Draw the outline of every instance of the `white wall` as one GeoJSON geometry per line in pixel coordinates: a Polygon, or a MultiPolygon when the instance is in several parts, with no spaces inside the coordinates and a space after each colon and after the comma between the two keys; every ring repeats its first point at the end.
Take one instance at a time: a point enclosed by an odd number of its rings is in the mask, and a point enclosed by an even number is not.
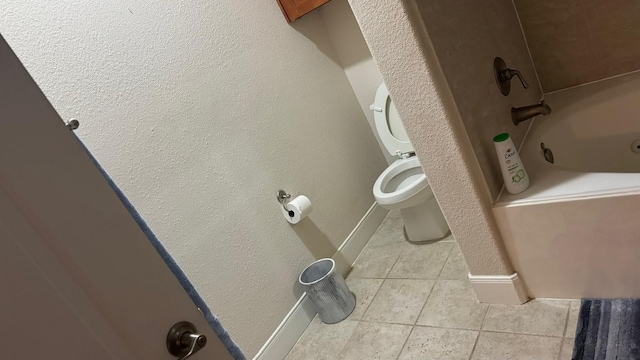
{"type": "Polygon", "coordinates": [[[112,0],[97,2],[6,0],[0,18],[0,30],[63,118],[78,117],[82,123],[77,133],[134,204],[248,356],[253,356],[297,300],[302,291],[295,285],[298,273],[316,257],[332,255],[373,202],[371,186],[386,165],[351,87],[329,42],[323,23],[316,12],[288,26],[274,0],[262,0],[246,3],[233,1],[143,2],[112,0]],[[293,228],[282,219],[274,194],[279,188],[308,195],[314,203],[314,211],[306,223],[293,228]]]}
{"type": "Polygon", "coordinates": [[[366,117],[386,159],[389,164],[398,159],[386,151],[383,146],[375,129],[373,110],[368,109],[373,102],[379,85],[383,82],[382,77],[367,45],[349,4],[347,0],[332,0],[318,10],[326,26],[327,32],[333,47],[366,117]]]}

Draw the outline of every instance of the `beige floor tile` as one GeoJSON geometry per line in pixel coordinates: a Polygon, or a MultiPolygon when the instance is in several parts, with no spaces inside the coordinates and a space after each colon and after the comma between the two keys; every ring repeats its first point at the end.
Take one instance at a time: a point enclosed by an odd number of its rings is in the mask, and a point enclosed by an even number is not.
{"type": "Polygon", "coordinates": [[[348,278],[346,281],[349,288],[356,298],[356,306],[354,310],[347,319],[352,320],[359,320],[367,309],[380,287],[384,280],[382,279],[368,279],[348,278]]]}
{"type": "Polygon", "coordinates": [[[367,246],[360,255],[356,261],[349,275],[350,278],[385,278],[395,263],[403,249],[401,245],[395,244],[390,245],[376,246],[367,246]]]}
{"type": "Polygon", "coordinates": [[[559,360],[572,360],[572,357],[575,338],[565,338],[563,342],[562,349],[560,355],[559,360]]]}
{"type": "Polygon", "coordinates": [[[464,280],[468,279],[468,275],[469,271],[466,262],[463,257],[462,253],[458,245],[455,244],[438,278],[440,279],[457,280],[464,280]]]}
{"type": "Polygon", "coordinates": [[[413,330],[398,360],[422,360],[426,359],[433,360],[468,360],[474,346],[478,333],[477,331],[424,327],[416,326],[413,330]]]}
{"type": "Polygon", "coordinates": [[[580,308],[581,300],[570,300],[570,310],[566,330],[564,336],[572,338],[576,336],[576,330],[580,308]]]}
{"type": "Polygon", "coordinates": [[[343,360],[395,360],[400,352],[411,330],[411,326],[405,325],[387,324],[360,322],[359,325],[337,358],[343,360]]]}
{"type": "Polygon", "coordinates": [[[374,298],[362,319],[367,321],[391,323],[408,324],[413,325],[418,317],[426,301],[435,281],[426,280],[386,279],[377,294],[374,298]]]}
{"type": "Polygon", "coordinates": [[[404,245],[402,252],[398,260],[388,276],[390,278],[415,279],[436,279],[440,273],[448,256],[452,249],[453,243],[444,243],[438,242],[436,243],[415,245],[411,244],[404,245]]]}
{"type": "Polygon", "coordinates": [[[569,301],[549,300],[533,300],[528,303],[521,305],[491,305],[488,312],[484,323],[483,330],[498,331],[527,334],[554,336],[562,337],[564,333],[565,325],[569,309],[569,301]]]}
{"type": "Polygon", "coordinates": [[[358,321],[353,321],[345,320],[339,323],[330,325],[325,324],[316,316],[289,354],[285,359],[288,360],[331,360],[335,359],[355,330],[358,325],[358,321]]]}
{"type": "Polygon", "coordinates": [[[406,242],[403,232],[403,228],[404,224],[399,212],[395,212],[391,211],[383,221],[370,240],[368,244],[374,246],[403,243],[406,242]]]}
{"type": "Polygon", "coordinates": [[[471,360],[556,360],[559,354],[562,338],[558,338],[541,336],[518,334],[486,332],[484,330],[480,335],[471,360]]]}
{"type": "Polygon", "coordinates": [[[423,325],[441,327],[462,329],[479,330],[489,305],[479,303],[471,286],[468,281],[452,280],[437,280],[426,304],[417,322],[418,325],[423,325]]]}

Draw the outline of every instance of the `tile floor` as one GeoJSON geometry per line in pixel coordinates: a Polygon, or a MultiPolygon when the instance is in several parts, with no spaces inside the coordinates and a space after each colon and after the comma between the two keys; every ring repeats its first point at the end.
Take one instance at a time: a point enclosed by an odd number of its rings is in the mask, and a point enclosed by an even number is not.
{"type": "Polygon", "coordinates": [[[579,304],[578,300],[535,300],[520,306],[493,305],[479,304],[467,279],[467,266],[453,237],[431,244],[417,245],[406,242],[403,237],[400,213],[392,212],[384,221],[358,259],[346,280],[357,301],[356,309],[346,320],[334,325],[325,325],[316,316],[285,360],[380,360],[455,359],[490,360],[563,360],[571,357],[579,304]]]}

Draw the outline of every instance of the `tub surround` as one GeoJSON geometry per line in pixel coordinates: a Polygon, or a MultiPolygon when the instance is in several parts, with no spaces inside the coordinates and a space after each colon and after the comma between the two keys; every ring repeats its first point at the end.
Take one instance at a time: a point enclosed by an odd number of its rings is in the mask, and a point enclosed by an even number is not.
{"type": "Polygon", "coordinates": [[[543,90],[549,92],[629,72],[640,69],[640,34],[638,30],[640,14],[640,4],[634,0],[618,0],[614,1],[600,0],[540,0],[536,1],[522,0],[514,0],[543,90]]]}
{"type": "Polygon", "coordinates": [[[551,94],[545,96],[547,102],[553,109],[552,113],[544,117],[538,116],[535,120],[520,151],[520,155],[530,177],[530,188],[519,194],[510,194],[503,191],[495,206],[506,206],[510,204],[518,204],[611,195],[636,192],[640,183],[640,153],[632,152],[631,147],[634,140],[640,139],[640,123],[628,120],[640,114],[640,103],[636,100],[640,94],[640,72],[638,72],[551,94]],[[547,163],[542,153],[541,142],[554,153],[554,164],[547,163]]]}
{"type": "Polygon", "coordinates": [[[438,1],[416,0],[419,12],[433,45],[437,59],[441,67],[463,122],[468,137],[493,199],[497,198],[503,182],[492,139],[495,135],[505,132],[509,133],[515,145],[519,147],[529,124],[515,126],[511,119],[511,108],[535,104],[540,100],[542,93],[513,4],[511,0],[477,1],[438,1]],[[492,68],[496,56],[502,57],[509,68],[520,70],[529,85],[529,89],[524,90],[517,78],[511,79],[511,92],[509,96],[503,96],[496,85],[492,68]]]}

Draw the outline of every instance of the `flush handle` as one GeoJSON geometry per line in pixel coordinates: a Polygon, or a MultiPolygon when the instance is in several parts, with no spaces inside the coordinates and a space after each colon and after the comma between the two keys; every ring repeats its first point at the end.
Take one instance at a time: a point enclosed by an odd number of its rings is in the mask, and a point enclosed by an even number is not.
{"type": "Polygon", "coordinates": [[[510,80],[515,76],[517,76],[521,83],[526,90],[529,86],[528,84],[522,75],[518,70],[508,68],[502,58],[496,57],[494,60],[494,73],[496,82],[502,94],[506,96],[510,93],[510,80]]]}
{"type": "Polygon", "coordinates": [[[186,360],[205,346],[207,342],[206,336],[197,333],[197,330],[194,325],[186,321],[182,321],[173,325],[169,331],[166,341],[168,351],[173,355],[178,357],[177,360],[186,360]]]}

